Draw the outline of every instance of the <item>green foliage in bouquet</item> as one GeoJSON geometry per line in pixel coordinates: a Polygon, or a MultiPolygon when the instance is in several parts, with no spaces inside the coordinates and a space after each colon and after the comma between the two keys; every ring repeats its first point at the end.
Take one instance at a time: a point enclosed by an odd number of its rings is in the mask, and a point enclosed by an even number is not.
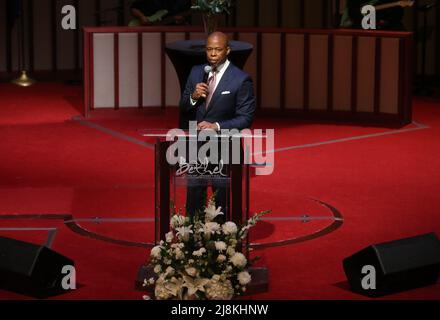
{"type": "Polygon", "coordinates": [[[223,224],[215,222],[216,218],[223,214],[220,207],[216,209],[214,196],[212,197],[204,211],[196,214],[192,217],[186,217],[179,213],[173,215],[170,222],[171,231],[166,235],[166,239],[151,250],[150,263],[157,277],[145,280],[144,286],[151,286],[154,290],[154,297],[159,300],[175,299],[180,300],[229,300],[246,292],[246,286],[252,281],[248,269],[254,261],[248,261],[245,255],[240,252],[239,248],[241,243],[247,236],[250,229],[255,226],[260,218],[270,212],[268,211],[257,214],[251,218],[242,226],[238,226],[233,222],[229,221],[223,224]]]}
{"type": "Polygon", "coordinates": [[[196,0],[195,3],[196,4],[192,6],[192,9],[199,10],[206,14],[212,14],[212,15],[225,13],[230,14],[229,10],[232,5],[230,0],[196,0]]]}

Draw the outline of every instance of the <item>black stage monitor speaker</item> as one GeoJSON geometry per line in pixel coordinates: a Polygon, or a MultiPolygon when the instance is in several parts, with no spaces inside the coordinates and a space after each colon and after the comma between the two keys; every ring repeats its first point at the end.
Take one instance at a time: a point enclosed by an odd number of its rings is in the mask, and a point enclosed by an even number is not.
{"type": "Polygon", "coordinates": [[[418,236],[370,246],[345,259],[343,263],[344,270],[351,288],[355,292],[372,297],[377,297],[406,290],[436,284],[440,273],[440,241],[434,233],[418,236]]]}
{"type": "Polygon", "coordinates": [[[11,291],[25,295],[38,298],[47,298],[63,292],[62,283],[63,278],[67,275],[62,273],[64,266],[74,266],[74,262],[58,253],[44,246],[16,240],[8,238],[0,237],[0,289],[11,291]]]}

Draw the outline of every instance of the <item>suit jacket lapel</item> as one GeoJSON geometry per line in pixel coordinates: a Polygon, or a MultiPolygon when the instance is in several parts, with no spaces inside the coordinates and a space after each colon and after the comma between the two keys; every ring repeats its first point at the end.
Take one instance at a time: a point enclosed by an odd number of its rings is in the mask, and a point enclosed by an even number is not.
{"type": "Polygon", "coordinates": [[[230,64],[227,69],[224,73],[218,85],[217,86],[213,96],[211,99],[210,104],[206,110],[204,116],[205,116],[214,108],[217,101],[220,97],[222,92],[224,92],[227,88],[227,84],[229,81],[230,75],[232,71],[231,64],[230,64]]]}

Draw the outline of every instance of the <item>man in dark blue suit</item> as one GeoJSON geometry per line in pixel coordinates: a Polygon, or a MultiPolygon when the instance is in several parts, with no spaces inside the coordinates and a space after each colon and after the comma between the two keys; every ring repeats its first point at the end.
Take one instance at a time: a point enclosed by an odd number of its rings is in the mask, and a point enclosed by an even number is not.
{"type": "MultiPolygon", "coordinates": [[[[253,121],[255,110],[255,99],[252,79],[249,75],[232,64],[228,59],[230,50],[228,38],[224,33],[214,32],[208,38],[206,44],[206,52],[208,64],[193,66],[180,102],[180,108],[185,112],[196,109],[197,128],[201,130],[210,129],[218,131],[225,129],[236,129],[240,130],[250,128],[253,121]],[[206,70],[207,65],[211,67],[206,70]],[[211,69],[208,74],[205,72],[211,69]]],[[[200,210],[205,206],[206,198],[206,187],[188,187],[187,210],[189,214],[193,214],[196,210],[200,210]]],[[[228,197],[225,188],[217,186],[213,183],[213,189],[217,193],[216,202],[218,206],[222,206],[223,212],[227,215],[228,207],[228,197]]]]}
{"type": "Polygon", "coordinates": [[[250,76],[235,66],[227,59],[230,52],[227,36],[220,32],[215,32],[208,37],[206,49],[207,59],[209,64],[200,65],[193,67],[180,102],[180,107],[186,112],[196,108],[197,114],[198,129],[212,129],[216,130],[225,129],[242,129],[249,128],[252,123],[255,111],[255,100],[252,80],[250,76]],[[208,83],[203,81],[206,79],[205,70],[206,65],[210,65],[212,69],[208,76],[208,83]],[[211,81],[213,90],[209,91],[211,81]]]}

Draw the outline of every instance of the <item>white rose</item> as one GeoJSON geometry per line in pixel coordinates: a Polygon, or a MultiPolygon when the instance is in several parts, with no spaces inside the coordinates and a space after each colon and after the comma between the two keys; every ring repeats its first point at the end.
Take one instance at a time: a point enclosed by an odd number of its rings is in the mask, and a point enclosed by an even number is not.
{"type": "Polygon", "coordinates": [[[206,254],[206,250],[205,248],[201,248],[198,250],[193,252],[193,255],[196,256],[201,257],[205,252],[206,254]]]}
{"type": "Polygon", "coordinates": [[[226,256],[224,255],[219,255],[217,258],[217,262],[221,263],[225,261],[226,260],[226,256]]]}
{"type": "Polygon", "coordinates": [[[235,266],[239,268],[243,268],[246,266],[247,262],[247,260],[245,256],[241,253],[235,253],[230,259],[231,263],[235,266]]]}
{"type": "Polygon", "coordinates": [[[221,241],[216,241],[215,244],[216,250],[219,251],[225,251],[227,248],[227,246],[225,242],[221,241]]]}
{"type": "Polygon", "coordinates": [[[154,246],[156,247],[152,248],[151,252],[151,256],[154,258],[159,259],[161,258],[161,253],[162,247],[160,246],[154,246]]]}
{"type": "Polygon", "coordinates": [[[181,260],[184,259],[185,255],[184,254],[180,248],[177,248],[174,253],[175,253],[175,256],[177,260],[181,260]]]}
{"type": "Polygon", "coordinates": [[[161,277],[156,281],[155,292],[155,296],[157,300],[166,300],[174,297],[178,297],[181,293],[182,289],[182,281],[177,279],[173,277],[171,280],[167,280],[163,277],[161,277]]]}
{"type": "Polygon", "coordinates": [[[155,296],[157,300],[166,300],[172,297],[171,293],[168,291],[164,285],[164,282],[160,281],[159,283],[159,280],[156,284],[155,289],[155,296]]]}
{"type": "Polygon", "coordinates": [[[185,270],[188,275],[192,277],[195,277],[197,274],[197,270],[193,267],[189,267],[191,268],[186,268],[185,270]]]}
{"type": "Polygon", "coordinates": [[[233,256],[236,252],[234,248],[232,247],[228,247],[227,251],[226,252],[229,256],[233,256]]]}
{"type": "Polygon", "coordinates": [[[166,270],[166,276],[171,275],[173,275],[175,271],[175,269],[173,267],[169,266],[166,270]]]}
{"type": "Polygon", "coordinates": [[[166,241],[167,243],[171,243],[173,241],[174,237],[174,233],[171,231],[169,232],[164,236],[166,237],[166,241]]]}
{"type": "Polygon", "coordinates": [[[238,231],[237,225],[233,222],[227,222],[222,226],[223,232],[226,235],[233,235],[237,233],[238,231]]]}
{"type": "Polygon", "coordinates": [[[240,284],[244,286],[251,282],[251,277],[249,273],[247,271],[243,271],[238,274],[237,278],[240,284]]]}
{"type": "Polygon", "coordinates": [[[154,272],[157,274],[159,274],[162,270],[162,269],[161,265],[156,265],[154,268],[154,272]]]}
{"type": "Polygon", "coordinates": [[[229,280],[225,281],[220,281],[219,276],[217,276],[218,278],[214,279],[214,276],[213,278],[207,285],[205,289],[205,293],[207,298],[210,300],[230,300],[233,298],[234,292],[231,282],[229,280]]]}

